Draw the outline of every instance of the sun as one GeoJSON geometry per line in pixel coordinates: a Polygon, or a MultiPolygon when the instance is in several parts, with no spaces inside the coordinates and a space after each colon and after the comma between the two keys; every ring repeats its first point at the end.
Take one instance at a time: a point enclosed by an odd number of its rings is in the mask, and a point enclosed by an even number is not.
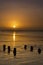
{"type": "Polygon", "coordinates": [[[13,27],[14,28],[16,28],[15,24],[13,27]]]}

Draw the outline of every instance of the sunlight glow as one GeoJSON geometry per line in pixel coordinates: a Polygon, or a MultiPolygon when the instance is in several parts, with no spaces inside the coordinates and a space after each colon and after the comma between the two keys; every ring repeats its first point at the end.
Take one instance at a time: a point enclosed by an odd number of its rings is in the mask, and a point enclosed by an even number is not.
{"type": "Polygon", "coordinates": [[[13,41],[15,41],[15,31],[13,34],[13,41]]]}
{"type": "Polygon", "coordinates": [[[13,48],[15,45],[15,31],[13,34],[13,48]]]}
{"type": "Polygon", "coordinates": [[[15,24],[13,27],[14,28],[16,28],[15,24]]]}

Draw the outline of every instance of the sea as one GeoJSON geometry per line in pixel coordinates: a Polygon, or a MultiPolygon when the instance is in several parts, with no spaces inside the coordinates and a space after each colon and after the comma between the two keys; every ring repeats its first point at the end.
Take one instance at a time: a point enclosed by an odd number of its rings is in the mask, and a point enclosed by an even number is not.
{"type": "Polygon", "coordinates": [[[6,31],[0,31],[0,65],[43,65],[43,31],[16,31],[12,32],[6,31]],[[16,49],[16,56],[14,56],[13,51],[15,47],[16,49]],[[6,49],[4,53],[3,49],[3,45],[6,45],[6,49]],[[39,47],[41,49],[41,53],[39,55],[38,51],[39,47]],[[8,53],[8,46],[10,46],[11,50],[10,49],[10,53],[8,53]],[[30,48],[32,46],[33,46],[33,50],[31,53],[30,48]],[[27,46],[26,50],[24,49],[24,45],[28,45],[27,46]]]}

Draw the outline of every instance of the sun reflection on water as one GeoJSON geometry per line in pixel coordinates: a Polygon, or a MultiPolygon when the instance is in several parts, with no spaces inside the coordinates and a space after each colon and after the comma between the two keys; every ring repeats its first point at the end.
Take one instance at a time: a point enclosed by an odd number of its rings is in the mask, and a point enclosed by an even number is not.
{"type": "Polygon", "coordinates": [[[15,31],[13,34],[13,46],[15,46],[15,31]]]}

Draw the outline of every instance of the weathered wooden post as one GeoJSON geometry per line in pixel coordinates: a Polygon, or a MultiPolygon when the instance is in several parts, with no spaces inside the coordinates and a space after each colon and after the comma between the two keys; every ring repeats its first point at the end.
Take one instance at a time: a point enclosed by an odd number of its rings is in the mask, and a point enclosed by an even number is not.
{"type": "Polygon", "coordinates": [[[26,50],[27,49],[27,45],[24,45],[24,49],[26,50]]]}
{"type": "Polygon", "coordinates": [[[15,57],[16,55],[16,48],[14,48],[13,53],[15,57]]]}
{"type": "Polygon", "coordinates": [[[33,52],[33,46],[30,46],[30,51],[33,52]]]}
{"type": "Polygon", "coordinates": [[[3,45],[3,50],[5,53],[6,47],[6,45],[3,45]]]}
{"type": "Polygon", "coordinates": [[[10,53],[10,46],[8,46],[8,53],[10,53]]]}
{"type": "Polygon", "coordinates": [[[39,55],[41,53],[41,49],[39,47],[38,51],[39,55]]]}

